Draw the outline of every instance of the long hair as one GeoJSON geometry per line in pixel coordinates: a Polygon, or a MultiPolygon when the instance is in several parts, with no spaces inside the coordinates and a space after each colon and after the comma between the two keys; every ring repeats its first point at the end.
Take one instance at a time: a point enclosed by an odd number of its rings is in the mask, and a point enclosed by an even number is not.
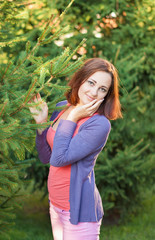
{"type": "Polygon", "coordinates": [[[66,92],[65,96],[66,96],[67,100],[70,104],[75,106],[79,101],[78,92],[79,89],[81,85],[82,84],[92,75],[97,71],[101,71],[109,73],[111,76],[112,82],[111,80],[111,85],[106,96],[105,95],[104,100],[101,104],[97,112],[101,115],[107,116],[106,117],[110,120],[114,120],[118,118],[122,118],[121,107],[121,105],[119,99],[119,85],[117,69],[108,61],[104,59],[98,58],[93,58],[86,60],[83,66],[76,72],[74,74],[68,84],[69,87],[70,85],[70,90],[66,92]]]}

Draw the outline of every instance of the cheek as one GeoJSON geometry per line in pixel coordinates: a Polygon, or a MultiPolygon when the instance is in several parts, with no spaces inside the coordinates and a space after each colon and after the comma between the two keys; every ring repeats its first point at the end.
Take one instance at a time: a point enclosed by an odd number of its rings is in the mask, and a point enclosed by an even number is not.
{"type": "Polygon", "coordinates": [[[83,94],[86,90],[86,86],[84,84],[82,85],[81,85],[78,91],[78,95],[79,97],[83,95],[83,94]]]}
{"type": "Polygon", "coordinates": [[[98,94],[98,100],[101,100],[106,97],[107,93],[108,92],[106,92],[98,94]]]}
{"type": "Polygon", "coordinates": [[[78,91],[78,98],[81,94],[81,86],[78,91]]]}

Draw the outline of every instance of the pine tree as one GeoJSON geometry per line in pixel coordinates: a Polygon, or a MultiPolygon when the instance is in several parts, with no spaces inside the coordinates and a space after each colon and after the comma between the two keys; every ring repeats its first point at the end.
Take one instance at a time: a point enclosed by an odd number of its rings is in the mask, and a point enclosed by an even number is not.
{"type": "MultiPolygon", "coordinates": [[[[32,164],[32,157],[28,158],[26,157],[30,155],[26,153],[33,151],[35,143],[35,131],[39,126],[33,122],[28,106],[35,105],[27,102],[37,93],[41,93],[45,102],[51,93],[51,91],[54,92],[52,101],[48,103],[50,112],[55,108],[55,103],[63,98],[63,94],[67,88],[62,83],[61,78],[70,74],[80,67],[83,63],[84,56],[73,62],[72,58],[85,41],[84,39],[73,52],[68,47],[64,49],[60,56],[48,59],[38,54],[39,48],[52,42],[68,31],[68,26],[63,26],[62,21],[63,17],[73,1],[71,2],[58,19],[53,14],[51,17],[46,23],[43,30],[33,47],[30,41],[26,42],[25,50],[19,55],[18,61],[16,57],[8,60],[10,62],[1,64],[0,80],[0,120],[1,124],[0,129],[0,184],[1,191],[0,198],[0,215],[1,219],[0,224],[0,231],[1,239],[9,239],[8,231],[13,223],[12,221],[15,217],[14,211],[19,205],[17,199],[20,195],[20,189],[22,188],[25,175],[24,169],[32,164]]],[[[9,20],[10,12],[12,17],[14,12],[14,20],[16,20],[16,16],[18,12],[17,8],[19,8],[19,1],[14,1],[14,3],[9,5],[7,1],[3,1],[3,9],[9,20]]],[[[14,36],[16,36],[16,29],[12,28],[12,34],[7,40],[7,35],[0,44],[5,53],[6,50],[6,44],[11,46],[14,42],[14,36]]],[[[50,125],[50,121],[43,125],[47,126],[50,125]]],[[[3,27],[0,32],[3,33],[3,27]]],[[[20,40],[20,36],[18,36],[18,40],[20,40]]],[[[7,30],[9,31],[9,26],[7,30]]]]}

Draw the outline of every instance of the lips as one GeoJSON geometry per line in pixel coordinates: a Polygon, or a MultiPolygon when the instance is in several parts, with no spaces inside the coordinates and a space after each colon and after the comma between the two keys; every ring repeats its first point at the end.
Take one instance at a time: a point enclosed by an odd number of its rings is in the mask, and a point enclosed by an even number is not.
{"type": "Polygon", "coordinates": [[[96,99],[89,96],[87,94],[85,95],[89,98],[88,99],[92,101],[96,99]]]}

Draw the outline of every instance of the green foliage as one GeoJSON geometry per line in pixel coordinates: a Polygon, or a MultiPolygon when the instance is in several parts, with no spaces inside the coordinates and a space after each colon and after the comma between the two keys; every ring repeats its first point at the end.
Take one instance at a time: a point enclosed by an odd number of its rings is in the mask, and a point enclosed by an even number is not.
{"type": "MultiPolygon", "coordinates": [[[[27,197],[20,200],[23,203],[24,209],[17,209],[17,215],[16,224],[12,230],[11,228],[9,234],[12,239],[21,240],[21,238],[24,240],[36,240],[36,232],[37,234],[37,240],[52,240],[52,233],[51,228],[50,219],[48,214],[49,208],[47,200],[41,201],[40,200],[42,193],[37,191],[32,195],[29,188],[27,192],[27,197]]],[[[137,215],[129,215],[127,219],[121,224],[114,225],[114,218],[110,223],[106,217],[104,217],[102,223],[100,236],[100,240],[106,239],[107,240],[153,240],[155,236],[155,231],[154,227],[155,221],[155,196],[152,196],[148,191],[144,193],[146,198],[142,205],[142,206],[139,210],[137,215]]]]}
{"type": "Polygon", "coordinates": [[[20,28],[21,20],[24,20],[25,18],[24,14],[22,14],[23,11],[25,7],[25,2],[22,0],[11,1],[3,0],[4,1],[0,1],[0,18],[1,22],[0,31],[0,40],[1,38],[0,46],[3,47],[4,47],[11,44],[19,42],[25,39],[26,38],[24,38],[18,34],[20,28]]]}
{"type": "MultiPolygon", "coordinates": [[[[16,207],[14,199],[18,194],[18,190],[22,184],[21,179],[32,178],[36,180],[34,189],[45,187],[49,166],[42,166],[40,162],[33,162],[37,154],[34,148],[35,142],[35,130],[38,126],[34,123],[28,109],[28,101],[35,93],[40,92],[48,104],[50,116],[57,102],[64,99],[63,94],[66,90],[66,75],[69,75],[82,64],[83,56],[79,49],[85,50],[88,57],[100,57],[108,59],[116,65],[120,78],[120,96],[124,118],[116,121],[111,121],[112,129],[106,146],[98,159],[95,170],[97,184],[101,193],[106,214],[106,209],[117,216],[133,209],[139,199],[139,189],[148,185],[152,186],[154,179],[154,147],[153,137],[155,129],[153,124],[154,116],[154,107],[153,103],[155,91],[154,84],[154,34],[153,30],[154,12],[154,1],[150,0],[134,1],[91,1],[75,1],[65,16],[63,12],[69,1],[58,0],[54,1],[38,0],[24,7],[22,1],[3,1],[2,7],[3,11],[0,33],[4,35],[1,41],[2,53],[1,65],[0,120],[2,124],[0,128],[0,162],[4,169],[10,171],[10,177],[2,171],[3,189],[5,200],[3,216],[8,209],[5,219],[5,227],[10,222],[12,211],[9,207],[5,207],[9,203],[12,208],[16,207]],[[22,168],[29,166],[26,173],[22,168]],[[81,42],[83,38],[87,39],[86,43],[81,42]],[[11,170],[16,170],[16,178],[14,172],[11,170]],[[32,163],[30,164],[29,159],[32,159],[32,163]],[[58,42],[62,44],[60,48],[58,42]],[[17,158],[21,159],[17,163],[17,158]],[[3,19],[11,19],[6,21],[3,19]]],[[[1,224],[5,230],[4,235],[8,230],[1,224]]]]}
{"type": "MultiPolygon", "coordinates": [[[[0,199],[1,217],[0,226],[2,239],[10,239],[7,233],[8,230],[14,222],[13,220],[15,217],[14,210],[20,205],[16,202],[16,198],[20,197],[19,192],[26,178],[26,173],[24,169],[31,165],[35,159],[29,154],[34,150],[35,142],[35,131],[38,127],[38,124],[35,124],[29,110],[29,106],[34,106],[28,101],[37,93],[41,93],[45,100],[53,90],[53,101],[49,108],[50,109],[55,107],[54,101],[61,99],[66,88],[65,86],[61,86],[62,82],[58,77],[72,72],[83,64],[84,56],[76,61],[72,61],[71,57],[78,50],[72,51],[65,48],[61,55],[54,58],[47,59],[43,56],[39,54],[39,47],[46,45],[58,37],[69,27],[63,28],[60,24],[62,20],[63,13],[60,18],[56,18],[55,23],[50,27],[52,16],[45,25],[45,28],[40,31],[40,36],[35,41],[25,40],[25,49],[18,53],[18,58],[17,53],[11,57],[10,56],[11,51],[7,51],[7,49],[4,45],[3,53],[7,52],[6,58],[1,64],[0,81],[0,86],[1,90],[0,95],[0,120],[1,124],[0,131],[0,162],[1,166],[0,173],[0,184],[1,192],[0,199]],[[57,22],[58,24],[56,33],[51,30],[55,29],[57,22]],[[9,57],[9,61],[7,61],[7,56],[9,57]],[[54,65],[56,69],[52,69],[54,65]]],[[[17,7],[18,1],[8,5],[5,0],[3,6],[5,7],[6,15],[10,15],[11,10],[15,9],[15,13],[12,11],[13,14],[17,14],[17,7]]],[[[10,42],[11,46],[17,48],[13,39],[10,42]]],[[[7,35],[4,43],[8,44],[7,35]]],[[[42,126],[49,126],[50,121],[42,126]]],[[[79,48],[83,43],[82,41],[77,48],[79,48]]],[[[25,39],[29,38],[24,34],[25,39]]],[[[14,33],[16,36],[16,28],[14,33]]]]}

